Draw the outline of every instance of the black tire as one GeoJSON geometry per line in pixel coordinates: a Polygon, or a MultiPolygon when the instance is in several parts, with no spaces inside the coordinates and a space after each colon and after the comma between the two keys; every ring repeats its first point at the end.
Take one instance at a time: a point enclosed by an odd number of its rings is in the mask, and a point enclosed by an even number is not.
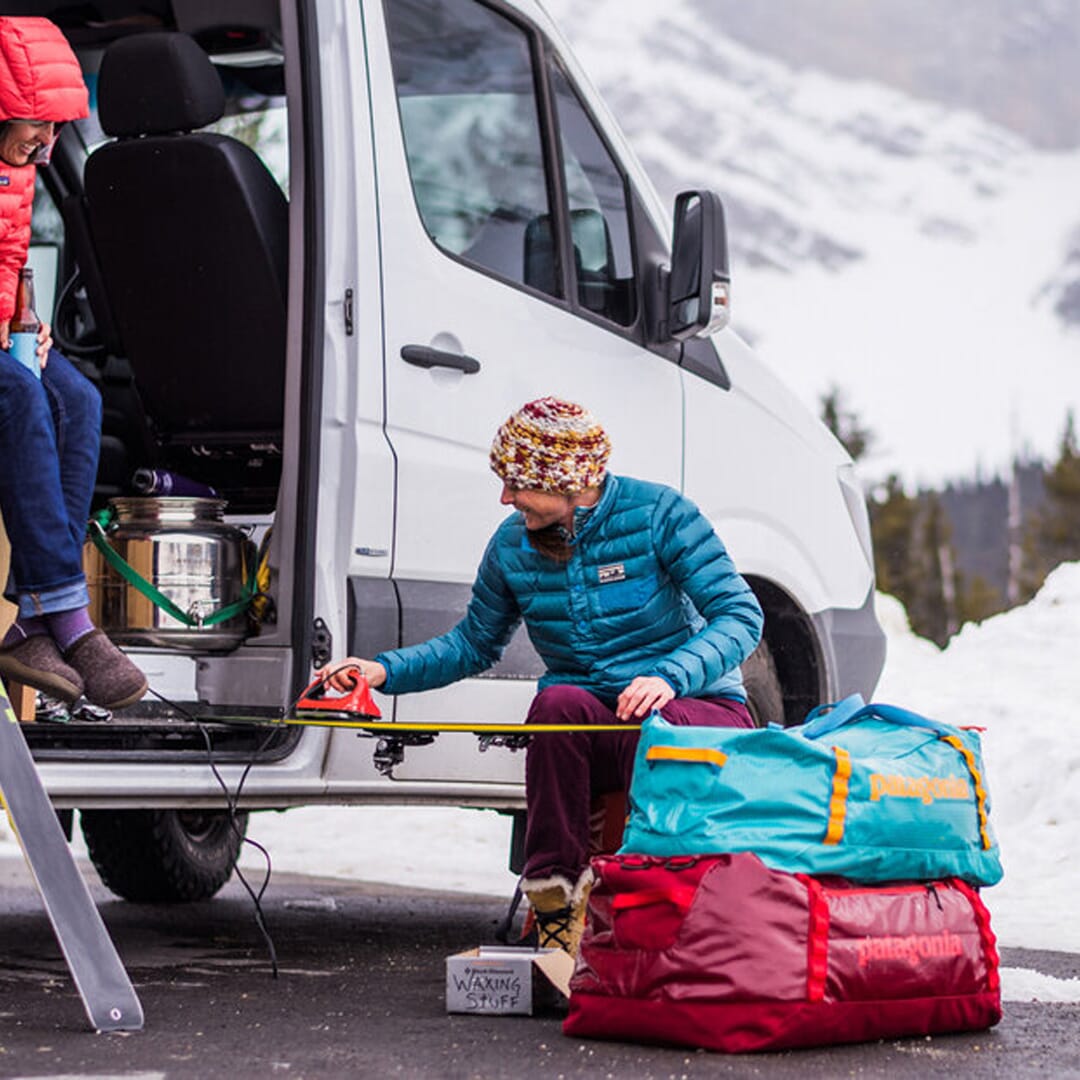
{"type": "Polygon", "coordinates": [[[747,704],[757,726],[763,727],[772,722],[783,724],[785,715],[782,689],[772,653],[763,638],[755,650],[742,666],[742,672],[747,698],[747,704]]]}
{"type": "Polygon", "coordinates": [[[220,890],[232,874],[246,831],[248,814],[239,812],[232,819],[227,811],[180,810],[82,810],[81,827],[91,859],[103,883],[120,898],[135,902],[188,902],[208,899],[220,890]]]}

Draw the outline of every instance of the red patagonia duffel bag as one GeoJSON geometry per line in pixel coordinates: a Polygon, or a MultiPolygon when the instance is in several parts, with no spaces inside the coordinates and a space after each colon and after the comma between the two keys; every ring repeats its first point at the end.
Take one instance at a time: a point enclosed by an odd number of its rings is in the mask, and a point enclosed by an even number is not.
{"type": "Polygon", "coordinates": [[[988,913],[973,887],[955,878],[935,882],[856,885],[839,878],[817,878],[770,870],[752,853],[684,858],[620,855],[593,859],[596,881],[589,900],[589,918],[571,985],[570,1010],[563,1029],[567,1035],[678,1044],[732,1053],[982,1029],[1001,1020],[998,958],[988,913]]]}

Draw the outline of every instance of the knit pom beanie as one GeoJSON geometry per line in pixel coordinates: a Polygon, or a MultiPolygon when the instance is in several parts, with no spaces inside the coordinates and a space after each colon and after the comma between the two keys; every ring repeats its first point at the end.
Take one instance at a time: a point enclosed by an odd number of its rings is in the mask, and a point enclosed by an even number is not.
{"type": "Polygon", "coordinates": [[[546,396],[528,403],[510,417],[497,431],[490,452],[490,463],[494,472],[510,487],[570,495],[602,484],[611,448],[608,437],[592,413],[577,404],[546,396]]]}

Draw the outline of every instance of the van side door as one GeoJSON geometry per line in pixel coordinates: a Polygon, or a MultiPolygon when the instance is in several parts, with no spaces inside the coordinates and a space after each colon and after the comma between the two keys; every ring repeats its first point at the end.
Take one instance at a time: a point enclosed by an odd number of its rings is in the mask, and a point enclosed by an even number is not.
{"type": "MultiPolygon", "coordinates": [[[[387,436],[395,452],[397,474],[392,574],[402,603],[401,640],[407,644],[448,628],[462,615],[484,544],[507,511],[499,502],[500,484],[488,467],[488,449],[497,426],[526,401],[549,394],[578,401],[595,411],[614,441],[613,470],[680,485],[683,398],[679,368],[669,359],[644,347],[643,256],[633,192],[625,171],[567,75],[553,46],[509,5],[468,0],[388,0],[364,6],[371,69],[383,283],[387,436]]],[[[397,702],[398,718],[442,717],[461,709],[475,718],[503,719],[521,710],[533,687],[519,681],[539,674],[536,658],[511,651],[510,668],[459,693],[457,703],[420,694],[397,702]]]]}

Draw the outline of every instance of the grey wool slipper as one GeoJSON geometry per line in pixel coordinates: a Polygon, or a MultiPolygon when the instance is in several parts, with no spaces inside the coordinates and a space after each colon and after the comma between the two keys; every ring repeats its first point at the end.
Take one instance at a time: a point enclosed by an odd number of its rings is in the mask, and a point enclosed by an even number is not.
{"type": "Polygon", "coordinates": [[[49,635],[35,635],[6,648],[0,649],[0,674],[6,677],[71,704],[78,700],[84,691],[84,681],[78,671],[65,662],[54,640],[49,635]]]}
{"type": "Polygon", "coordinates": [[[142,671],[98,628],[78,639],[63,656],[81,677],[86,697],[93,704],[110,710],[119,709],[132,704],[142,698],[148,689],[148,682],[142,671]]]}

